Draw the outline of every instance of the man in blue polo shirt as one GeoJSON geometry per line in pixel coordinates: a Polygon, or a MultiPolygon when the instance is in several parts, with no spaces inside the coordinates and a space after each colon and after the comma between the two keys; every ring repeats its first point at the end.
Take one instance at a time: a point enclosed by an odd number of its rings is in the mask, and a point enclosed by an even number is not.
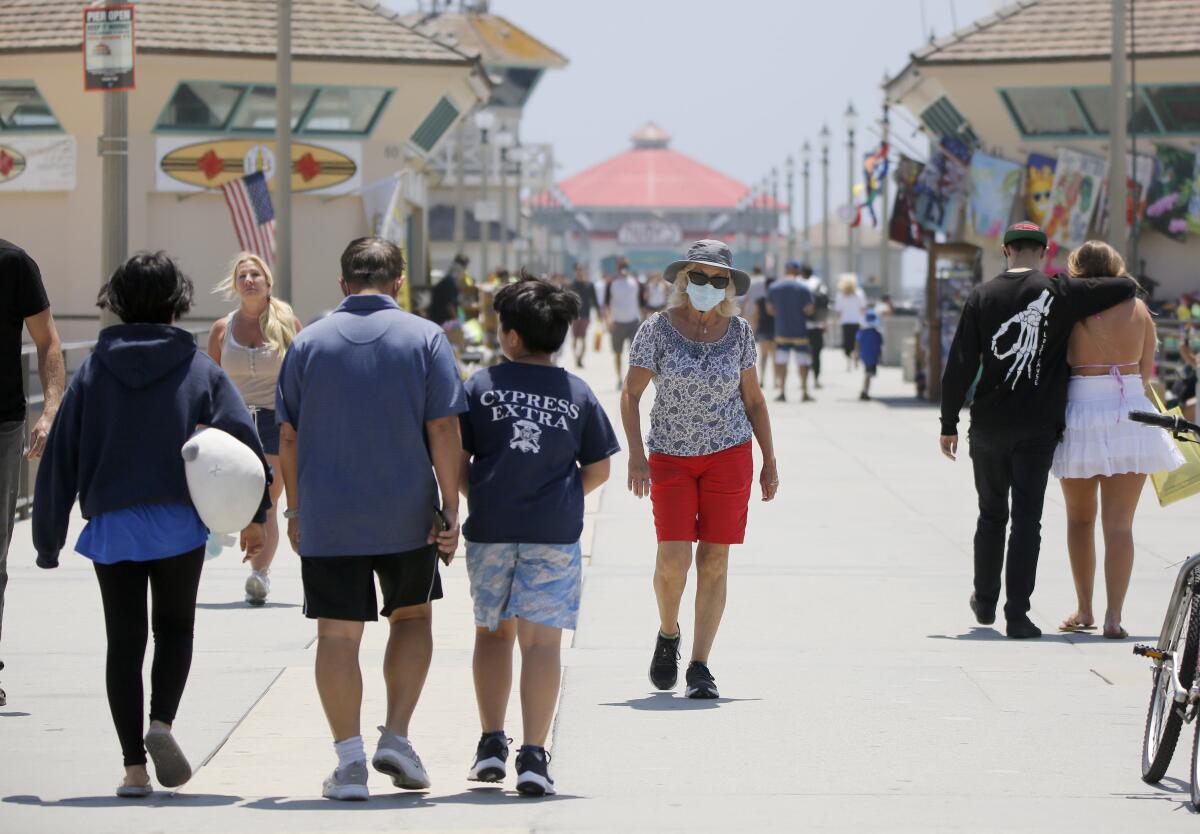
{"type": "Polygon", "coordinates": [[[814,295],[800,279],[801,265],[796,261],[788,261],[785,268],[785,276],[773,284],[767,293],[768,312],[775,317],[775,342],[776,350],[775,365],[777,384],[780,390],[776,402],[786,402],[786,382],[789,362],[794,360],[799,371],[802,401],[809,402],[813,399],[808,392],[808,376],[812,361],[808,321],[815,311],[814,295]]]}
{"type": "Polygon", "coordinates": [[[381,612],[391,626],[383,665],[388,695],[387,714],[372,764],[403,789],[429,788],[429,777],[408,739],[409,723],[423,686],[432,655],[431,602],[443,596],[437,566],[439,554],[448,565],[457,545],[461,443],[458,414],[466,410],[465,395],[450,346],[440,326],[402,311],[394,300],[402,282],[403,258],[396,245],[376,237],[353,240],[341,257],[341,287],[346,297],[335,311],[300,333],[287,352],[279,377],[276,414],[281,426],[281,468],[285,483],[289,539],[301,559],[306,617],[318,620],[316,683],[334,738],[339,767],[324,781],[323,796],[333,799],[367,799],[367,770],[360,723],[362,689],[358,655],[364,622],[377,620],[376,574],[384,597],[381,612]]]}

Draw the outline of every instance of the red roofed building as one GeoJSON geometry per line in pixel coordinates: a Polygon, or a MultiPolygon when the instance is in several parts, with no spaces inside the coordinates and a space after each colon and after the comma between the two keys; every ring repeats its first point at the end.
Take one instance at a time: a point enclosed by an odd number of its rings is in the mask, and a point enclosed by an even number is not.
{"type": "Polygon", "coordinates": [[[537,223],[566,239],[567,260],[580,260],[607,274],[615,270],[616,257],[624,254],[635,272],[657,272],[678,256],[688,241],[712,237],[727,241],[734,250],[737,265],[747,267],[762,260],[770,231],[778,227],[778,208],[770,197],[754,191],[751,187],[669,147],[671,137],[659,126],[649,122],[631,137],[634,147],[558,183],[555,188],[534,198],[532,207],[537,223]]]}

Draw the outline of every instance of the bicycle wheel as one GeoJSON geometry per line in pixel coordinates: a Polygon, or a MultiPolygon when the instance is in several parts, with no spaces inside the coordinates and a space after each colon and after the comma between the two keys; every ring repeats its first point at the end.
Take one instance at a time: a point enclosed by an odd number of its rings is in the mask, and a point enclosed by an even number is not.
{"type": "MultiPolygon", "coordinates": [[[[1148,783],[1157,783],[1165,774],[1176,748],[1183,721],[1181,710],[1174,702],[1172,682],[1166,666],[1159,666],[1154,670],[1152,694],[1147,717],[1142,754],[1142,779],[1148,783]]],[[[1182,685],[1189,688],[1196,671],[1198,649],[1200,645],[1200,607],[1194,595],[1188,595],[1186,616],[1180,618],[1176,629],[1164,649],[1178,652],[1182,641],[1182,651],[1177,656],[1179,678],[1182,685]]],[[[1193,750],[1193,770],[1196,756],[1193,750]]]]}
{"type": "Polygon", "coordinates": [[[1200,753],[1200,721],[1197,720],[1192,749],[1190,777],[1190,792],[1192,805],[1194,811],[1200,809],[1200,774],[1198,774],[1198,753],[1200,753]]]}

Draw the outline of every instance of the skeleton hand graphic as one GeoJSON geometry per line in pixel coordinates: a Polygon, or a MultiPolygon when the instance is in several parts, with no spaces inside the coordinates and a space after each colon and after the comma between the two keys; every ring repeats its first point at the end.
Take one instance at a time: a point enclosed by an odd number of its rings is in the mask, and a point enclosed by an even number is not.
{"type": "Polygon", "coordinates": [[[1011,357],[1015,357],[1005,377],[1007,383],[1011,378],[1013,390],[1023,374],[1033,379],[1041,349],[1041,329],[1044,319],[1048,316],[1053,299],[1050,297],[1049,290],[1043,290],[1040,296],[1028,305],[1026,309],[1016,314],[1002,324],[991,340],[992,352],[996,359],[1001,360],[1011,357]],[[1002,353],[998,348],[998,343],[1013,325],[1020,325],[1020,330],[1010,347],[1002,353]]]}

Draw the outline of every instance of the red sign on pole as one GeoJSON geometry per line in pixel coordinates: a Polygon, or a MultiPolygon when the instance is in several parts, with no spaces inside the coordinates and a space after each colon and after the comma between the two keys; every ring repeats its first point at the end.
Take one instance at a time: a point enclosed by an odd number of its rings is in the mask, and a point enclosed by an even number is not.
{"type": "Polygon", "coordinates": [[[84,34],[83,41],[85,80],[85,91],[106,91],[131,90],[135,88],[135,34],[133,5],[88,6],[84,10],[84,34]]]}

